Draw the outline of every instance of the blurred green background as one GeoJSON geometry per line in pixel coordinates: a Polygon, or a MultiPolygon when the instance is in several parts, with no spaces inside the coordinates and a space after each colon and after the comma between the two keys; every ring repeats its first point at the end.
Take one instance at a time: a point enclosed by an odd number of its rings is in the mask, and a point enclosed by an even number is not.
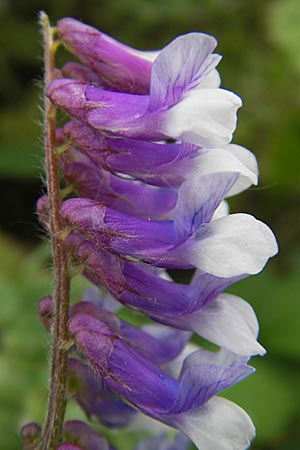
{"type": "MultiPolygon", "coordinates": [[[[300,171],[300,2],[296,0],[125,0],[0,0],[0,172],[1,176],[0,285],[1,308],[0,313],[0,450],[20,449],[18,433],[21,425],[29,421],[42,421],[46,400],[48,339],[37,319],[37,300],[51,291],[51,277],[49,271],[49,249],[34,213],[35,201],[43,191],[43,164],[40,120],[41,42],[37,21],[38,12],[41,8],[48,13],[53,24],[61,16],[74,16],[133,46],[143,49],[159,49],[177,35],[191,31],[203,31],[215,35],[219,41],[218,52],[225,56],[219,66],[223,86],[238,93],[244,99],[244,106],[239,113],[239,122],[234,141],[252,149],[258,157],[261,174],[259,187],[252,188],[231,201],[232,210],[252,213],[272,226],[279,241],[280,253],[261,274],[238,283],[230,290],[246,298],[255,308],[261,324],[260,340],[269,352],[264,359],[254,358],[253,363],[258,369],[256,374],[227,392],[227,396],[236,401],[248,411],[257,426],[257,438],[252,448],[256,450],[299,450],[300,444],[300,171]]],[[[131,447],[122,440],[120,450],[127,450],[131,447]]],[[[82,288],[78,279],[75,290],[82,288]]]]}

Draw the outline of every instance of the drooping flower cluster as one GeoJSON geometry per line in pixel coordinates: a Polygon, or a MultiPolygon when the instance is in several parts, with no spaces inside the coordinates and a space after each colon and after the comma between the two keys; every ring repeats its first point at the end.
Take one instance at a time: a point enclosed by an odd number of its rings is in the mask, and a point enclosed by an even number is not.
{"type": "MultiPolygon", "coordinates": [[[[67,113],[72,119],[56,132],[57,151],[60,155],[63,177],[77,195],[62,202],[61,214],[67,230],[64,243],[75,266],[81,267],[85,277],[127,307],[142,313],[156,323],[138,328],[119,318],[114,300],[97,296],[71,306],[69,330],[73,354],[68,363],[68,391],[90,418],[95,418],[107,426],[123,426],[138,422],[136,410],[182,432],[168,448],[162,436],[139,444],[137,449],[187,449],[190,438],[200,450],[242,450],[248,447],[254,435],[254,427],[246,413],[236,405],[215,395],[251,374],[254,370],[246,363],[252,355],[264,354],[265,350],[257,341],[258,326],[255,314],[249,304],[239,297],[222,292],[231,284],[261,270],[268,259],[278,251],[275,238],[267,226],[248,214],[229,214],[226,199],[257,183],[257,166],[255,158],[250,151],[231,142],[241,101],[234,93],[219,88],[220,78],[216,69],[220,56],[213,52],[217,42],[213,37],[199,33],[190,33],[177,38],[159,52],[141,52],[126,46],[92,28],[68,17],[57,22],[59,40],[81,61],[66,63],[47,87],[47,95],[56,106],[67,113]],[[193,331],[221,348],[217,352],[186,347],[193,331]],[[195,269],[190,284],[175,283],[167,274],[166,269],[195,269]]],[[[84,437],[61,445],[58,449],[91,449],[94,432],[79,423],[84,437]]],[[[43,323],[51,330],[52,299],[48,297],[41,302],[40,313],[43,323]]],[[[41,198],[38,207],[40,217],[47,223],[47,198],[41,198]]],[[[76,426],[72,422],[69,426],[72,437],[76,426]]]]}

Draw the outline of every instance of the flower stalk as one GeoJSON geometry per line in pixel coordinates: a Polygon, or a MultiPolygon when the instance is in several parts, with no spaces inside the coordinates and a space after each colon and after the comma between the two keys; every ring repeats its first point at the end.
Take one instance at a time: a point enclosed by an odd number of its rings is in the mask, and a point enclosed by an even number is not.
{"type": "MultiPolygon", "coordinates": [[[[66,406],[65,392],[66,388],[67,356],[67,350],[64,344],[68,338],[68,331],[67,327],[69,304],[69,291],[70,283],[68,271],[67,256],[61,237],[63,225],[59,210],[61,201],[58,162],[55,147],[56,108],[44,94],[44,129],[45,135],[44,139],[45,151],[46,179],[48,198],[49,222],[49,232],[51,240],[53,261],[54,281],[53,295],[54,303],[54,318],[52,336],[51,366],[50,382],[47,411],[43,429],[40,450],[47,450],[54,449],[60,440],[61,436],[66,406]]],[[[56,45],[53,41],[53,32],[46,14],[42,12],[40,18],[44,41],[44,87],[48,86],[52,78],[56,45]]]]}

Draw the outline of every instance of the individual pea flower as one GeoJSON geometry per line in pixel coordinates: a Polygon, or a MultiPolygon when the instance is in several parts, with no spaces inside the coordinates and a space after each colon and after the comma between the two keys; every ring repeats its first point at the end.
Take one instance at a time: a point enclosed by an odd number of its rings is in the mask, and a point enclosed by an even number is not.
{"type": "Polygon", "coordinates": [[[215,39],[210,36],[197,33],[191,33],[179,37],[173,41],[159,53],[152,65],[149,95],[141,95],[115,92],[101,89],[93,85],[80,82],[73,79],[57,79],[52,81],[47,88],[47,94],[53,103],[81,122],[90,125],[93,129],[126,137],[138,139],[159,141],[171,138],[188,142],[208,148],[226,145],[231,141],[236,124],[236,111],[241,105],[241,99],[231,92],[217,88],[201,88],[201,84],[209,73],[214,69],[220,58],[212,53],[216,44],[215,39]]]}
{"type": "Polygon", "coordinates": [[[235,144],[230,144],[222,148],[206,149],[185,142],[167,143],[150,142],[133,139],[110,137],[98,133],[90,127],[78,121],[70,121],[63,128],[57,130],[58,144],[64,147],[73,146],[80,152],[84,154],[94,162],[100,170],[102,168],[112,173],[122,173],[152,185],[178,188],[189,175],[196,172],[199,176],[216,172],[239,172],[239,177],[231,194],[236,194],[247,188],[252,184],[257,184],[258,169],[255,156],[248,150],[235,144]]]}
{"type": "MultiPolygon", "coordinates": [[[[85,64],[82,66],[77,63],[68,63],[64,68],[65,76],[69,76],[86,81],[88,79],[110,90],[139,94],[148,94],[150,90],[152,62],[158,55],[160,51],[140,51],[125,45],[108,36],[94,28],[71,18],[65,18],[57,22],[57,34],[64,45],[77,57],[85,64]]],[[[209,55],[215,44],[214,38],[210,37],[206,40],[207,35],[198,34],[203,37],[203,52],[207,51],[210,62],[219,61],[220,55],[209,55]]],[[[209,86],[214,87],[219,87],[220,79],[216,70],[213,71],[206,75],[209,79],[209,86]]],[[[191,54],[191,59],[195,56],[191,54]]]]}
{"type": "MultiPolygon", "coordinates": [[[[178,330],[160,325],[136,327],[121,319],[115,314],[117,310],[116,308],[113,314],[107,307],[108,303],[112,300],[110,296],[97,294],[97,303],[89,301],[81,301],[74,304],[70,309],[69,315],[71,317],[76,314],[82,313],[90,315],[104,322],[118,334],[122,335],[125,340],[132,345],[143,355],[149,358],[158,365],[163,365],[174,359],[181,353],[191,336],[191,332],[178,332],[178,330]]],[[[47,330],[51,329],[53,318],[53,300],[51,296],[42,298],[39,305],[41,320],[47,330]]]]}
{"type": "Polygon", "coordinates": [[[178,332],[178,330],[160,325],[152,325],[152,327],[136,327],[118,317],[104,308],[92,302],[83,301],[75,304],[71,310],[71,316],[78,314],[87,314],[106,323],[116,334],[121,335],[126,342],[135,348],[137,352],[150,359],[156,364],[160,366],[168,363],[177,357],[183,350],[191,336],[191,332],[178,332]]]}
{"type": "Polygon", "coordinates": [[[250,305],[242,299],[231,294],[221,293],[227,286],[248,275],[243,274],[238,277],[221,278],[197,270],[190,284],[180,284],[164,278],[151,267],[134,263],[102,250],[96,245],[73,232],[65,240],[66,246],[76,259],[84,266],[83,274],[94,284],[107,290],[125,306],[141,312],[153,320],[165,325],[181,330],[193,331],[210,341],[231,351],[243,355],[265,354],[265,349],[257,342],[258,328],[258,323],[254,312],[250,305]]]}
{"type": "Polygon", "coordinates": [[[234,214],[222,217],[216,220],[211,220],[216,210],[236,180],[236,173],[217,173],[199,177],[191,177],[184,182],[180,189],[176,206],[173,212],[173,220],[147,220],[126,215],[112,209],[102,204],[89,199],[77,198],[67,200],[62,204],[61,213],[66,223],[71,226],[89,240],[118,255],[125,255],[158,267],[187,269],[196,268],[219,277],[234,277],[243,274],[254,274],[259,272],[264,266],[267,260],[277,252],[277,245],[273,234],[267,226],[250,215],[246,214],[234,214]]]}
{"type": "Polygon", "coordinates": [[[115,334],[106,324],[86,314],[76,314],[69,322],[70,335],[81,353],[88,361],[95,373],[103,377],[110,388],[143,413],[184,433],[202,450],[211,450],[215,448],[222,450],[239,450],[246,449],[254,436],[254,427],[248,415],[239,407],[230,401],[214,396],[218,393],[248,376],[255,370],[247,365],[247,359],[225,351],[211,352],[200,350],[189,355],[185,360],[179,378],[175,379],[137,352],[120,337],[115,334]]]}

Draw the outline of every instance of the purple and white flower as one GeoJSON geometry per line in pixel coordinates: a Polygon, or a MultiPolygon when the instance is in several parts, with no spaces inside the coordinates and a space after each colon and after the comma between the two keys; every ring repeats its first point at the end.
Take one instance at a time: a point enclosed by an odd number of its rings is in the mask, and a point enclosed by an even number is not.
{"type": "Polygon", "coordinates": [[[93,85],[84,83],[71,79],[57,79],[51,82],[48,88],[48,95],[52,102],[68,113],[73,117],[97,130],[125,137],[157,141],[171,138],[188,142],[207,148],[222,146],[228,144],[231,140],[236,123],[236,111],[241,105],[241,99],[231,92],[218,88],[212,88],[202,87],[202,83],[210,72],[214,70],[220,59],[219,55],[212,54],[216,44],[215,39],[210,36],[199,33],[191,33],[177,38],[161,51],[152,64],[151,73],[150,91],[149,95],[142,95],[114,92],[98,88],[93,85]]]}
{"type": "MultiPolygon", "coordinates": [[[[80,59],[84,66],[74,63],[68,63],[63,68],[64,76],[82,80],[83,81],[92,82],[111,90],[126,92],[133,94],[148,94],[150,90],[152,61],[159,55],[159,51],[140,51],[123,44],[92,27],[71,18],[65,18],[57,22],[57,33],[63,44],[75,55],[80,59]]],[[[220,78],[216,70],[211,70],[201,84],[210,87],[219,87],[220,82],[220,78]]],[[[212,45],[217,45],[213,37],[205,35],[201,35],[207,43],[207,50],[210,51],[209,40],[212,45]]],[[[192,53],[189,58],[193,59],[194,55],[192,53]]],[[[217,54],[210,58],[218,58],[217,54]]]]}
{"type": "Polygon", "coordinates": [[[179,192],[178,200],[173,213],[173,220],[147,220],[125,215],[97,202],[82,198],[68,200],[64,202],[61,211],[63,219],[85,237],[106,250],[118,255],[126,255],[159,267],[170,268],[197,268],[218,277],[235,277],[244,274],[254,274],[262,270],[267,260],[277,252],[277,245],[273,234],[267,226],[248,214],[234,214],[211,221],[214,213],[238,176],[234,173],[219,173],[204,176],[196,180],[192,177],[184,182],[179,192]]]}
{"type": "Polygon", "coordinates": [[[214,450],[217,441],[219,450],[246,449],[254,436],[254,427],[249,417],[241,408],[227,400],[214,396],[218,393],[243,379],[252,373],[253,369],[246,364],[247,358],[238,356],[222,350],[216,353],[203,350],[199,350],[189,355],[185,360],[179,378],[175,379],[130,347],[106,325],[102,322],[86,314],[76,314],[70,321],[69,327],[70,333],[79,350],[86,358],[96,374],[101,375],[112,390],[122,396],[135,407],[145,414],[183,432],[201,449],[214,450]]]}

